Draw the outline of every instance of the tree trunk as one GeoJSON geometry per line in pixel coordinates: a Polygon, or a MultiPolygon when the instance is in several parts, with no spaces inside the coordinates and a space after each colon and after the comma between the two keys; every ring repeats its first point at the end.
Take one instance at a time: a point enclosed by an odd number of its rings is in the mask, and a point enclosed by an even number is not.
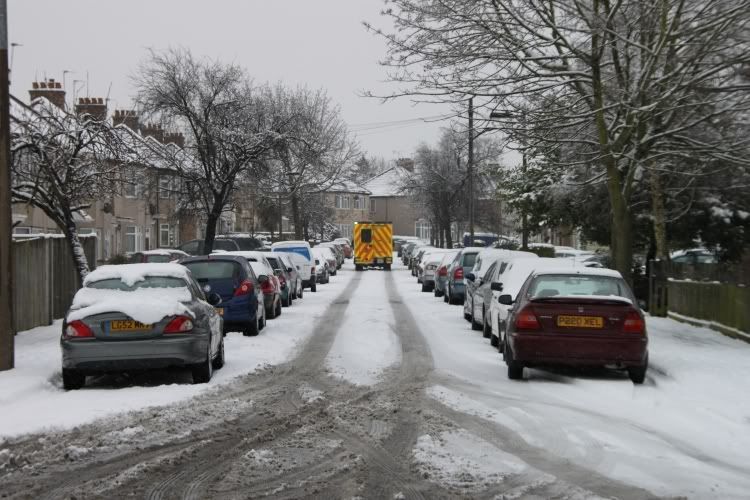
{"type": "Polygon", "coordinates": [[[207,220],[206,227],[206,231],[204,239],[204,252],[206,255],[212,253],[216,232],[216,227],[221,214],[221,207],[217,208],[215,205],[214,207],[208,215],[207,220]]]}
{"type": "Polygon", "coordinates": [[[294,223],[295,229],[295,238],[298,240],[302,239],[303,235],[303,224],[299,208],[299,201],[296,193],[292,193],[291,198],[291,203],[292,215],[294,223]]]}
{"type": "Polygon", "coordinates": [[[71,214],[65,214],[66,219],[63,230],[70,248],[73,264],[78,276],[78,287],[82,289],[84,280],[90,271],[87,259],[82,245],[78,235],[76,226],[71,214]]]}
{"type": "Polygon", "coordinates": [[[651,190],[653,222],[655,245],[656,252],[655,258],[664,260],[668,260],[668,251],[664,195],[661,183],[661,174],[653,168],[649,168],[650,186],[651,190]]]}

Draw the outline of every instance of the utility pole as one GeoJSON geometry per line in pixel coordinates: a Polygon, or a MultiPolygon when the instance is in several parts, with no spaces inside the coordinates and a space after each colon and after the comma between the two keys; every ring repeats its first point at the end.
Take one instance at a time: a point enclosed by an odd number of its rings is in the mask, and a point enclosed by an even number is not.
{"type": "Polygon", "coordinates": [[[0,0],[0,157],[0,371],[14,368],[14,344],[12,294],[13,287],[12,246],[12,229],[10,176],[9,79],[8,56],[7,0],[0,0]]]}
{"type": "MultiPolygon", "coordinates": [[[[529,236],[528,219],[527,210],[525,205],[529,200],[524,200],[524,205],[522,209],[522,250],[528,250],[528,242],[529,236]]],[[[527,155],[525,149],[522,156],[522,170],[525,175],[527,168],[527,155]]]]}
{"type": "Polygon", "coordinates": [[[473,97],[469,99],[468,112],[468,118],[469,122],[468,126],[469,130],[468,157],[468,163],[469,199],[469,221],[470,247],[474,242],[474,175],[473,171],[474,155],[474,150],[473,146],[474,140],[474,123],[473,116],[474,112],[473,103],[473,97]]]}

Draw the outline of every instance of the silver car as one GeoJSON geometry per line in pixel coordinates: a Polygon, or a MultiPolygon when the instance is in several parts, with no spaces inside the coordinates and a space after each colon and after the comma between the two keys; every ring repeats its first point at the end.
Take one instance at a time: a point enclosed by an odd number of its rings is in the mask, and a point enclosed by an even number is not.
{"type": "Polygon", "coordinates": [[[221,368],[224,363],[223,320],[212,304],[217,304],[222,300],[217,294],[211,294],[207,300],[202,290],[187,268],[176,264],[130,264],[117,266],[102,266],[88,275],[82,288],[77,292],[64,322],[61,340],[63,385],[66,390],[79,389],[85,385],[86,376],[112,372],[164,368],[174,366],[185,367],[191,370],[194,383],[205,383],[211,379],[214,368],[221,368]]]}

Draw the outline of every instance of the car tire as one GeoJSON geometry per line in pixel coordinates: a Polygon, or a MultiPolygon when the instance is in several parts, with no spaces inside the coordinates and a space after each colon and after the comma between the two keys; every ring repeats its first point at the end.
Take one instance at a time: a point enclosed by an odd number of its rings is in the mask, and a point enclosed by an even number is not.
{"type": "Polygon", "coordinates": [[[261,328],[260,326],[259,319],[256,314],[255,320],[250,323],[250,325],[243,330],[243,336],[257,336],[261,328]]]}
{"type": "Polygon", "coordinates": [[[422,283],[421,291],[424,292],[429,292],[430,290],[428,286],[424,283],[422,283]]]}
{"type": "Polygon", "coordinates": [[[472,320],[471,315],[467,314],[469,313],[464,312],[463,316],[466,321],[471,322],[472,320]]]}
{"type": "Polygon", "coordinates": [[[191,372],[192,372],[193,384],[198,384],[207,383],[211,380],[213,372],[213,364],[212,360],[210,356],[210,345],[209,350],[206,356],[206,360],[192,367],[191,372]]]}
{"type": "Polygon", "coordinates": [[[80,389],[85,386],[86,376],[76,370],[63,368],[62,371],[62,376],[63,388],[67,391],[80,389]]]}
{"type": "Polygon", "coordinates": [[[505,349],[506,353],[505,356],[507,367],[507,374],[509,379],[514,380],[523,380],[523,372],[524,366],[513,358],[513,355],[511,350],[507,345],[505,349]]]}
{"type": "Polygon", "coordinates": [[[444,295],[445,294],[436,287],[433,288],[433,293],[434,297],[438,298],[444,295]]]}
{"type": "Polygon", "coordinates": [[[499,348],[499,344],[500,344],[498,336],[494,335],[495,334],[490,334],[490,345],[493,347],[499,348]]]}
{"type": "Polygon", "coordinates": [[[276,315],[276,309],[275,304],[272,303],[271,307],[267,309],[266,308],[265,316],[266,318],[275,319],[276,315]]]}
{"type": "Polygon", "coordinates": [[[280,298],[278,302],[277,301],[276,311],[276,315],[277,317],[281,315],[282,313],[282,306],[280,298]]]}
{"type": "Polygon", "coordinates": [[[393,265],[389,264],[385,264],[385,271],[391,271],[391,266],[393,265]]]}
{"type": "Polygon", "coordinates": [[[217,355],[216,356],[213,361],[213,369],[220,369],[224,366],[225,362],[225,358],[224,341],[222,337],[217,355]]]}
{"type": "Polygon", "coordinates": [[[633,384],[639,385],[644,383],[648,367],[648,357],[646,363],[640,366],[631,366],[627,368],[628,375],[633,384]]]}
{"type": "Polygon", "coordinates": [[[315,282],[313,282],[310,288],[311,292],[315,293],[317,291],[317,287],[315,282]]]}
{"type": "MultiPolygon", "coordinates": [[[[491,327],[488,322],[486,317],[486,313],[483,307],[483,323],[482,330],[484,339],[485,338],[492,338],[492,332],[491,327]]],[[[491,342],[492,344],[492,339],[491,342]]]]}
{"type": "Polygon", "coordinates": [[[444,292],[443,295],[443,299],[444,303],[450,303],[450,301],[449,296],[447,292],[444,292]]]}
{"type": "Polygon", "coordinates": [[[362,271],[363,269],[363,267],[361,265],[357,264],[355,266],[355,271],[362,271]]]}
{"type": "Polygon", "coordinates": [[[475,321],[473,315],[471,318],[471,326],[472,330],[477,331],[482,331],[483,329],[483,325],[475,321]]]}
{"type": "Polygon", "coordinates": [[[303,289],[304,288],[300,287],[300,290],[298,294],[297,293],[297,298],[302,299],[303,299],[303,289]]]}

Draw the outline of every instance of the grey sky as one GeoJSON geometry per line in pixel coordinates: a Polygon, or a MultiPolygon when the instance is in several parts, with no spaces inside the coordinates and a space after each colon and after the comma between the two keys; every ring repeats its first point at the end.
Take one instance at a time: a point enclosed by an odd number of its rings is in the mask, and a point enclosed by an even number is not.
{"type": "Polygon", "coordinates": [[[450,109],[431,105],[414,106],[406,99],[384,104],[356,95],[361,90],[385,91],[386,71],[376,63],[385,55],[385,45],[382,40],[367,32],[360,22],[366,20],[382,26],[389,21],[378,14],[384,5],[381,0],[9,0],[9,42],[23,44],[15,48],[11,92],[26,101],[31,82],[46,77],[63,80],[63,70],[73,71],[65,77],[69,98],[72,98],[73,80],[80,80],[78,97],[86,96],[87,71],[90,97],[106,97],[110,85],[111,109],[132,107],[130,76],[149,48],[162,49],[172,46],[185,46],[197,54],[239,63],[259,82],[280,80],[290,85],[305,84],[311,87],[324,87],[341,107],[345,119],[357,133],[364,151],[387,158],[410,155],[420,141],[436,142],[441,124],[403,123],[375,128],[363,124],[399,121],[450,113],[450,109]]]}

